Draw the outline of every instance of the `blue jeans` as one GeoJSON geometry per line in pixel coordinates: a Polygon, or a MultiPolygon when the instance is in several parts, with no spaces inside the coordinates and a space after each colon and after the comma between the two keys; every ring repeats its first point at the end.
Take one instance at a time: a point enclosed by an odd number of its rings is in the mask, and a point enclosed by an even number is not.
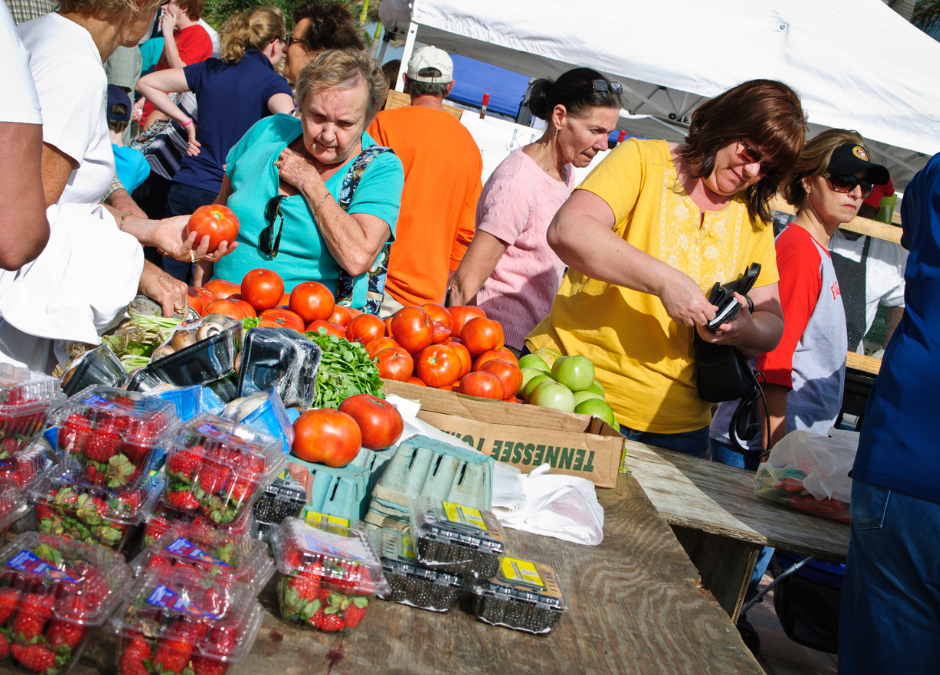
{"type": "Polygon", "coordinates": [[[843,675],[859,675],[891,673],[937,673],[940,669],[940,532],[940,504],[857,481],[853,482],[851,508],[851,534],[840,614],[839,655],[839,673],[843,675]]]}
{"type": "MultiPolygon", "coordinates": [[[[167,195],[167,212],[169,216],[190,215],[201,206],[213,203],[219,193],[202,189],[176,182],[172,182],[167,195]]],[[[163,256],[163,270],[180,281],[191,283],[193,268],[192,262],[180,261],[168,256],[163,256]]]]}
{"type": "Polygon", "coordinates": [[[673,434],[664,434],[638,431],[621,424],[620,431],[623,436],[629,440],[644,443],[705,459],[708,448],[708,437],[709,427],[691,431],[673,434]]]}
{"type": "MultiPolygon", "coordinates": [[[[757,457],[747,456],[732,450],[730,446],[709,437],[709,444],[712,461],[756,472],[761,460],[757,457]]],[[[745,596],[745,603],[757,594],[760,582],[766,571],[775,549],[769,546],[764,546],[760,552],[750,581],[745,596]]]]}

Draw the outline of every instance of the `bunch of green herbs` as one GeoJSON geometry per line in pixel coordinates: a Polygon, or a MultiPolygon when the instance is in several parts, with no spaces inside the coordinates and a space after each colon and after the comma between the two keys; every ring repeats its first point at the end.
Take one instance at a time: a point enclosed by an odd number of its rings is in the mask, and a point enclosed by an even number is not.
{"type": "Polygon", "coordinates": [[[309,331],[304,334],[321,348],[321,360],[316,377],[316,391],[312,408],[337,408],[347,397],[361,393],[367,393],[383,399],[385,395],[382,389],[382,383],[377,367],[366,351],[362,344],[327,334],[321,327],[320,332],[309,331]]]}

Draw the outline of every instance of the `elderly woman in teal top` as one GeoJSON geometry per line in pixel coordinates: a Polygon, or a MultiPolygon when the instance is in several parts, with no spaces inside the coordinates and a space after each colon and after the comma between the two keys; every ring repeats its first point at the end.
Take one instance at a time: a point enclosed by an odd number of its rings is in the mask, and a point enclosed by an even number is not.
{"type": "Polygon", "coordinates": [[[228,205],[241,220],[236,250],[214,264],[203,260],[198,264],[194,283],[201,285],[214,276],[238,283],[251,269],[264,268],[279,272],[288,291],[301,282],[312,280],[326,284],[345,305],[377,313],[383,289],[388,246],[393,240],[404,179],[402,164],[390,149],[380,147],[364,132],[384,103],[388,88],[382,71],[364,51],[336,50],[322,53],[299,74],[296,92],[301,119],[280,114],[261,120],[251,128],[227,156],[226,173],[217,203],[228,205]]]}

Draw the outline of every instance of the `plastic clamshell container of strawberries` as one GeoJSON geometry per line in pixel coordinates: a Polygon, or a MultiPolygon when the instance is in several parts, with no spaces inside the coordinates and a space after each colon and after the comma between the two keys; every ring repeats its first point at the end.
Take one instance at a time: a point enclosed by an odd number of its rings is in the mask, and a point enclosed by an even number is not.
{"type": "Polygon", "coordinates": [[[0,651],[9,655],[0,661],[0,670],[8,673],[7,664],[15,663],[25,672],[56,672],[63,675],[78,661],[87,639],[94,627],[102,625],[121,598],[130,578],[130,572],[121,555],[98,546],[92,546],[58,537],[32,532],[24,534],[0,549],[0,651]]]}
{"type": "Polygon", "coordinates": [[[545,564],[506,557],[501,557],[498,572],[493,578],[475,583],[472,588],[474,613],[479,620],[487,623],[538,634],[549,632],[566,608],[565,601],[553,569],[545,564]]]}
{"type": "Polygon", "coordinates": [[[184,511],[199,512],[215,523],[227,523],[235,520],[254,503],[287,465],[281,442],[254,429],[214,415],[201,414],[178,427],[169,451],[166,467],[167,478],[164,500],[170,507],[184,511]]]}
{"type": "Polygon", "coordinates": [[[36,524],[39,533],[58,535],[70,539],[104,546],[116,550],[121,550],[135,527],[141,523],[148,503],[158,498],[163,489],[163,475],[159,474],[151,476],[141,485],[133,490],[111,491],[78,483],[73,473],[53,471],[28,492],[29,498],[35,504],[36,524]]]}
{"type": "Polygon", "coordinates": [[[258,539],[258,524],[251,509],[247,510],[234,520],[227,523],[214,523],[198,513],[186,512],[169,507],[163,499],[163,493],[162,488],[158,499],[149,501],[143,507],[144,518],[146,522],[144,530],[143,546],[149,546],[162,536],[177,522],[190,523],[197,523],[231,534],[240,538],[258,539]]]}
{"type": "Polygon", "coordinates": [[[406,533],[384,529],[377,534],[377,539],[381,541],[380,555],[383,567],[383,574],[390,588],[389,593],[380,595],[382,599],[432,611],[445,612],[451,609],[457,601],[463,585],[458,575],[441,570],[428,568],[419,562],[415,554],[411,537],[406,533]]]}
{"type": "Polygon", "coordinates": [[[411,534],[415,541],[415,550],[419,561],[426,566],[460,574],[471,574],[478,578],[488,578],[496,574],[499,565],[498,559],[505,551],[505,537],[493,512],[473,508],[449,502],[419,497],[410,501],[411,534]]]}
{"type": "Polygon", "coordinates": [[[29,512],[29,504],[22,488],[13,481],[5,479],[0,479],[0,540],[4,537],[10,526],[29,512]]]}
{"type": "Polygon", "coordinates": [[[315,525],[290,517],[270,536],[279,571],[283,575],[277,587],[282,619],[293,623],[306,624],[325,632],[335,632],[359,625],[374,595],[387,593],[389,588],[382,574],[381,562],[367,535],[355,526],[347,528],[331,524],[315,525]]]}
{"type": "Polygon", "coordinates": [[[251,587],[220,577],[211,577],[186,568],[157,567],[149,570],[137,580],[108,622],[109,629],[118,635],[117,663],[119,673],[126,675],[137,673],[210,673],[224,675],[230,664],[244,659],[250,652],[264,615],[251,587]]]}
{"type": "Polygon", "coordinates": [[[0,479],[12,480],[25,489],[51,464],[47,458],[47,452],[45,446],[39,443],[35,443],[11,458],[0,459],[0,479]]]}
{"type": "Polygon", "coordinates": [[[61,393],[59,380],[50,376],[7,364],[0,364],[0,460],[9,458],[28,448],[46,428],[53,407],[59,405],[65,400],[65,395],[61,393]]]}
{"type": "Polygon", "coordinates": [[[169,441],[169,432],[178,422],[173,403],[127,390],[93,385],[74,395],[60,413],[57,445],[60,462],[65,470],[79,464],[82,479],[85,483],[110,489],[133,490],[144,481],[157,460],[162,456],[169,441]]]}
{"type": "Polygon", "coordinates": [[[203,518],[187,523],[175,522],[167,532],[144,550],[131,564],[134,574],[138,576],[144,571],[159,566],[175,567],[180,566],[194,568],[211,576],[223,577],[250,585],[258,594],[274,574],[275,566],[264,543],[259,540],[237,536],[223,530],[215,529],[203,518]]]}

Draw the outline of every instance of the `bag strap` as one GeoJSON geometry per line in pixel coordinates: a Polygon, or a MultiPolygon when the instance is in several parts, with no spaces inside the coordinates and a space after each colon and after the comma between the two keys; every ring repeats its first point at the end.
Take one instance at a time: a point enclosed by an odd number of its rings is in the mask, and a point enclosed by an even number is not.
{"type": "Polygon", "coordinates": [[[754,388],[750,394],[740,400],[732,416],[729,427],[729,445],[731,449],[747,457],[761,457],[769,453],[770,416],[763,388],[766,381],[762,372],[756,369],[748,369],[754,381],[754,388]],[[748,442],[756,436],[750,433],[750,427],[755,424],[760,424],[760,406],[762,402],[763,408],[766,433],[762,433],[762,447],[758,450],[753,450],[748,447],[748,442]]]}
{"type": "MultiPolygon", "coordinates": [[[[341,268],[337,285],[337,303],[377,314],[384,297],[385,278],[387,274],[389,245],[387,242],[370,270],[354,277],[341,268]]],[[[386,152],[394,152],[391,148],[375,145],[365,149],[358,155],[345,175],[337,202],[347,212],[366,169],[376,157],[386,152]]]]}

